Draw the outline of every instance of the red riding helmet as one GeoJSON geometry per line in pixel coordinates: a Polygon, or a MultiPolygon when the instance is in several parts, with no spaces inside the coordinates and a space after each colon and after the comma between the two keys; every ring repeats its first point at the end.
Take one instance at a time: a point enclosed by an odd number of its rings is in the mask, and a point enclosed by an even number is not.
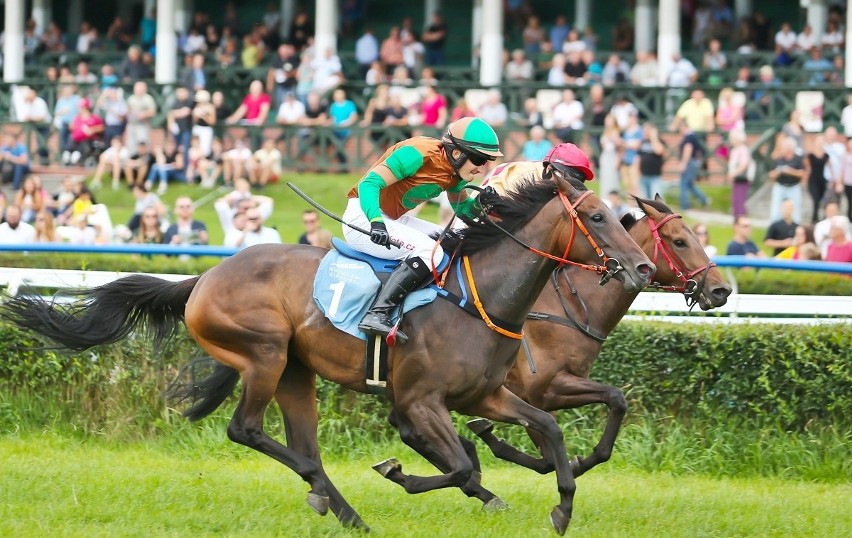
{"type": "Polygon", "coordinates": [[[580,172],[585,176],[583,180],[588,181],[594,179],[594,173],[591,168],[591,164],[587,155],[578,147],[571,143],[561,143],[550,150],[543,160],[546,167],[551,167],[563,174],[569,177],[576,177],[576,172],[580,172]],[[570,173],[572,168],[576,170],[574,174],[570,173]]]}

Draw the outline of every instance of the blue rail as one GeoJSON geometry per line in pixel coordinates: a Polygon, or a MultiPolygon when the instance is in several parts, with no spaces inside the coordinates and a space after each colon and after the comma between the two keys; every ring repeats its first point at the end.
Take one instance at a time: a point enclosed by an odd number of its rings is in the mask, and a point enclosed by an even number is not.
{"type": "MultiPolygon", "coordinates": [[[[66,244],[40,243],[39,244],[19,245],[0,244],[0,251],[21,252],[38,252],[106,254],[177,255],[228,257],[238,252],[238,249],[219,246],[146,245],[142,244],[115,244],[90,246],[66,244]]],[[[798,260],[783,260],[771,258],[757,258],[741,256],[717,256],[712,259],[720,267],[729,267],[736,268],[743,267],[792,270],[799,271],[826,272],[846,274],[852,274],[852,263],[845,263],[798,260]]]]}

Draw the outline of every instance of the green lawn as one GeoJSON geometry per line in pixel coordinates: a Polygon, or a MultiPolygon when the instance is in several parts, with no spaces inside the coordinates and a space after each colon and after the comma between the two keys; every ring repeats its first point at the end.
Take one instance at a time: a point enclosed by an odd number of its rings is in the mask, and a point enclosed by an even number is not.
{"type": "MultiPolygon", "coordinates": [[[[184,446],[173,450],[155,441],[146,444],[118,445],[96,440],[74,440],[49,434],[22,438],[9,436],[0,439],[0,536],[353,536],[361,534],[341,530],[332,514],[323,519],[306,506],[307,485],[282,465],[252,452],[228,449],[222,433],[222,454],[211,454],[207,447],[184,446]]],[[[604,467],[578,479],[574,518],[568,534],[583,537],[778,536],[847,536],[852,525],[851,484],[831,485],[773,479],[721,479],[609,470],[604,467]]],[[[432,475],[431,468],[405,448],[389,455],[384,448],[369,456],[331,461],[326,466],[337,486],[378,536],[552,536],[547,517],[557,500],[554,476],[540,476],[525,470],[486,460],[484,483],[511,505],[509,512],[482,513],[479,503],[452,489],[413,496],[380,477],[369,465],[390,455],[400,456],[406,471],[432,475]]]]}

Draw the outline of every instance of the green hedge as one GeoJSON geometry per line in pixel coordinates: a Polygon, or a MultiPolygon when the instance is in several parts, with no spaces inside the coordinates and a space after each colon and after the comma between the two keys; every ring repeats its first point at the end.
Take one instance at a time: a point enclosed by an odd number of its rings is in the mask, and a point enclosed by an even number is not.
{"type": "Polygon", "coordinates": [[[605,343],[593,371],[593,378],[617,386],[624,386],[633,405],[652,413],[669,413],[685,417],[727,414],[755,418],[764,424],[777,424],[785,429],[803,427],[813,420],[848,420],[852,414],[852,326],[845,324],[802,326],[771,324],[668,324],[648,322],[621,323],[605,343]]]}
{"type": "MultiPolygon", "coordinates": [[[[631,415],[672,416],[685,419],[734,417],[764,425],[800,430],[813,421],[825,424],[848,424],[852,413],[852,334],[849,325],[794,326],[784,325],[706,325],[629,322],[621,324],[607,341],[591,377],[625,389],[631,405],[631,415]]],[[[43,427],[64,422],[91,432],[145,435],[159,427],[168,413],[162,392],[181,367],[198,352],[186,335],[155,356],[143,334],[117,345],[100,347],[84,353],[59,353],[32,336],[0,322],[0,431],[43,427]]],[[[318,391],[324,427],[340,435],[351,435],[352,428],[376,432],[385,430],[386,403],[373,397],[357,395],[324,382],[318,391]]],[[[222,415],[229,415],[234,407],[232,402],[223,406],[222,415]]]]}
{"type": "MultiPolygon", "coordinates": [[[[34,254],[4,253],[1,265],[7,267],[32,267],[58,269],[77,269],[111,271],[132,271],[154,273],[199,274],[220,262],[220,258],[211,257],[194,258],[187,260],[163,256],[149,257],[125,255],[108,255],[34,254]]],[[[787,295],[825,295],[852,296],[852,279],[840,275],[821,273],[796,272],[781,270],[734,270],[733,274],[740,293],[787,295]]]]}

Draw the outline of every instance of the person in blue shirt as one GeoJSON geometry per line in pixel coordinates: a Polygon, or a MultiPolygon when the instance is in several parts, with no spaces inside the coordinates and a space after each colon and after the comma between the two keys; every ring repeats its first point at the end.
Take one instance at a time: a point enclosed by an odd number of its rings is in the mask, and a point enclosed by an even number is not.
{"type": "Polygon", "coordinates": [[[333,101],[329,108],[329,113],[334,135],[339,141],[336,148],[336,152],[339,164],[345,166],[347,161],[345,145],[351,133],[348,127],[355,123],[358,118],[358,112],[356,106],[351,100],[347,99],[344,90],[340,89],[336,89],[333,93],[333,101]]]}
{"type": "Polygon", "coordinates": [[[543,127],[539,126],[533,126],[530,130],[530,139],[525,142],[523,146],[522,153],[523,160],[532,161],[542,161],[553,146],[550,141],[546,139],[546,133],[543,127]]]}
{"type": "Polygon", "coordinates": [[[0,147],[0,170],[2,170],[2,180],[5,183],[11,180],[13,188],[16,192],[20,188],[24,178],[30,172],[30,162],[27,147],[21,142],[17,138],[14,134],[6,133],[3,137],[0,147]]]}
{"type": "Polygon", "coordinates": [[[833,68],[832,62],[824,57],[820,48],[815,45],[810,51],[810,57],[803,63],[802,68],[806,71],[811,74],[808,80],[808,84],[812,86],[827,84],[829,75],[833,68]]]}
{"type": "Polygon", "coordinates": [[[726,250],[726,255],[736,255],[750,257],[767,257],[749,237],[751,233],[751,226],[749,217],[742,215],[735,218],[734,226],[734,235],[726,250]]]}

